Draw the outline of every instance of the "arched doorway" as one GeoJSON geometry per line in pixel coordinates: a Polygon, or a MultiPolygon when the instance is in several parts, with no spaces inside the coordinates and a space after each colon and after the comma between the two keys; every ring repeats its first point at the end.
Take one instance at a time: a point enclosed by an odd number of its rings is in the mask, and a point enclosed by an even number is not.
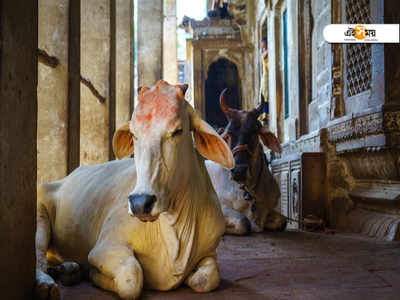
{"type": "Polygon", "coordinates": [[[222,58],[210,65],[206,82],[205,83],[205,89],[206,103],[205,107],[206,115],[206,121],[212,126],[217,129],[221,127],[225,127],[227,124],[227,120],[219,105],[219,96],[223,89],[227,87],[226,101],[229,106],[233,108],[241,109],[242,101],[239,74],[236,65],[228,60],[222,58]]]}

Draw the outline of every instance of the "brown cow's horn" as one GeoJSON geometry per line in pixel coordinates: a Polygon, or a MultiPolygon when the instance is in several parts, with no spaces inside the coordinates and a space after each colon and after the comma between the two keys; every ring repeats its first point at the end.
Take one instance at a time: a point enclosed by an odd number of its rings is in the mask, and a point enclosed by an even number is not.
{"type": "Polygon", "coordinates": [[[221,92],[220,97],[220,106],[222,110],[225,114],[229,112],[231,109],[231,108],[227,106],[226,101],[226,94],[227,88],[226,88],[221,92]]]}
{"type": "Polygon", "coordinates": [[[263,110],[264,105],[265,103],[263,97],[261,101],[259,104],[256,109],[259,115],[260,114],[261,114],[263,110]]]}

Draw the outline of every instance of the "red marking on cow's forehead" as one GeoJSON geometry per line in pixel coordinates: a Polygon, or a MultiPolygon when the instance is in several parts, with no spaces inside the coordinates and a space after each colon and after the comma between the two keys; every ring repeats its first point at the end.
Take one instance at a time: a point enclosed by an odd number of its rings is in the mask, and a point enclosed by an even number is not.
{"type": "Polygon", "coordinates": [[[160,81],[152,88],[139,96],[139,101],[135,113],[137,126],[141,127],[145,130],[151,128],[153,124],[164,122],[169,125],[173,123],[178,118],[179,110],[179,104],[182,100],[177,99],[176,87],[168,85],[166,82],[160,81]]]}

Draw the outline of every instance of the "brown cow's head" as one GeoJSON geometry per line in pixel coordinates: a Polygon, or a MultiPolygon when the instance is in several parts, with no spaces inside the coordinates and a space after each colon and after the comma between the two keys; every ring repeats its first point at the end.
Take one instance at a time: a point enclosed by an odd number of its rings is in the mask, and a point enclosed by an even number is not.
{"type": "Polygon", "coordinates": [[[176,204],[171,200],[176,198],[180,191],[184,191],[191,180],[198,180],[198,178],[192,178],[204,174],[199,171],[197,152],[203,156],[231,169],[234,165],[233,157],[229,148],[222,138],[207,123],[200,119],[188,102],[184,101],[184,95],[188,85],[173,86],[164,81],[160,81],[151,88],[143,87],[138,89],[138,103],[132,117],[131,121],[116,132],[113,139],[113,147],[115,155],[119,159],[130,156],[134,153],[137,175],[136,185],[129,196],[129,212],[143,221],[153,221],[158,218],[159,214],[175,208],[176,204]],[[196,150],[193,144],[193,137],[196,144],[196,150]]]}
{"type": "Polygon", "coordinates": [[[225,100],[226,89],[221,93],[220,100],[221,108],[228,120],[228,124],[223,133],[222,136],[230,147],[234,156],[235,166],[231,171],[232,178],[239,183],[246,183],[253,177],[257,175],[256,172],[257,166],[264,161],[262,156],[264,155],[259,139],[263,142],[263,144],[275,152],[281,152],[281,148],[280,143],[276,136],[271,132],[264,128],[258,120],[258,118],[265,103],[260,103],[258,107],[252,110],[237,110],[227,106],[225,100]]]}

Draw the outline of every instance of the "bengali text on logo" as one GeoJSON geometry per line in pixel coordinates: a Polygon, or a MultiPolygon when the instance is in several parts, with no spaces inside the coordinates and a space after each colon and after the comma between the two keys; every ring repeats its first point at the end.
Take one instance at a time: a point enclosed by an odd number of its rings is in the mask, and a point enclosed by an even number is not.
{"type": "Polygon", "coordinates": [[[399,24],[330,24],[325,27],[323,31],[323,35],[325,40],[330,43],[399,43],[399,24]]]}

